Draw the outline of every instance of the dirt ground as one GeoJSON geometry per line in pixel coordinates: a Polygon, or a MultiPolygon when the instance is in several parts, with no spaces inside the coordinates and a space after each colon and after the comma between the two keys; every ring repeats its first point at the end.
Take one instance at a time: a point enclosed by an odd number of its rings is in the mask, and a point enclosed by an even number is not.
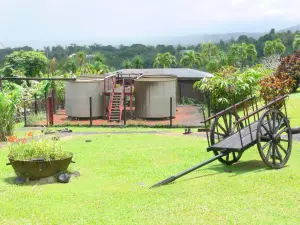
{"type": "MultiPolygon", "coordinates": [[[[197,106],[187,105],[181,105],[176,108],[176,113],[175,118],[172,119],[172,126],[193,127],[199,127],[203,124],[200,123],[203,119],[202,113],[197,106]]],[[[65,110],[59,110],[54,116],[54,125],[89,125],[90,123],[89,119],[83,119],[77,120],[68,118],[66,114],[65,110]]],[[[149,120],[141,119],[130,119],[130,112],[129,115],[127,118],[126,123],[128,125],[146,125],[150,126],[161,125],[170,125],[170,118],[162,119],[158,119],[154,120],[154,119],[149,120]]],[[[93,119],[93,125],[123,125],[125,121],[117,122],[110,122],[106,119],[93,119]]],[[[37,124],[46,124],[46,121],[41,121],[37,124]]]]}

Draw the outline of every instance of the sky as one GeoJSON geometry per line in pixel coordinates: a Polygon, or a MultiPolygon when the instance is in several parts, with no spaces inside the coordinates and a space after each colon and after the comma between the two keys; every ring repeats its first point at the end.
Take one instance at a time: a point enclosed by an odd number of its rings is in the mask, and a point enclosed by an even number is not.
{"type": "Polygon", "coordinates": [[[14,42],[29,42],[33,41],[40,42],[66,42],[73,43],[80,40],[88,40],[92,42],[101,41],[106,44],[131,40],[148,40],[161,36],[181,36],[197,34],[204,34],[238,32],[268,32],[271,28],[280,29],[300,24],[300,0],[291,0],[287,3],[283,0],[162,0],[151,0],[145,1],[137,0],[16,0],[0,0],[0,43],[7,46],[14,42]]]}

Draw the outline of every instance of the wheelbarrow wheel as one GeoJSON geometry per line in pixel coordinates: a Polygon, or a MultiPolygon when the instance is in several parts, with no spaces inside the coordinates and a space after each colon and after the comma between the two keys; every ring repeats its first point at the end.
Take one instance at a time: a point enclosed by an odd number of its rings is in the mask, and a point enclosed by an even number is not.
{"type": "Polygon", "coordinates": [[[280,110],[276,109],[268,109],[262,116],[258,124],[257,129],[257,147],[260,155],[263,161],[267,166],[271,168],[278,169],[282,168],[287,162],[291,154],[292,144],[292,135],[291,128],[289,122],[284,114],[280,110]]]}
{"type": "MultiPolygon", "coordinates": [[[[210,137],[211,145],[215,145],[214,144],[219,142],[222,140],[238,131],[238,129],[243,128],[243,123],[236,125],[236,122],[239,118],[238,114],[234,111],[232,110],[218,117],[216,117],[211,127],[210,132],[210,137]]],[[[228,165],[230,165],[237,162],[241,157],[243,153],[244,152],[230,152],[229,154],[223,157],[218,159],[221,163],[228,165]]],[[[214,155],[219,155],[221,150],[219,151],[213,150],[214,155]]]]}

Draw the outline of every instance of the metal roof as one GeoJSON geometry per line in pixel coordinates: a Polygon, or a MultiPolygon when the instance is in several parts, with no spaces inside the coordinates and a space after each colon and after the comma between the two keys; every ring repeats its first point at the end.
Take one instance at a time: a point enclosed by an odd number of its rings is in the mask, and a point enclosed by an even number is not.
{"type": "Polygon", "coordinates": [[[127,74],[132,74],[151,75],[173,75],[177,76],[178,79],[183,79],[190,80],[188,79],[194,80],[201,79],[207,77],[213,77],[214,75],[210,73],[194,69],[186,68],[152,68],[150,69],[122,69],[114,72],[114,73],[127,74]]]}

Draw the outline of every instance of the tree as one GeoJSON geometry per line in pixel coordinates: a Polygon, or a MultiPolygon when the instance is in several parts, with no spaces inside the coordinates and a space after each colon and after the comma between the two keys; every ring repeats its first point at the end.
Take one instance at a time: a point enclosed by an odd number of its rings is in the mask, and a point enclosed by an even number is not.
{"type": "Polygon", "coordinates": [[[273,41],[266,41],[265,44],[264,51],[264,55],[268,55],[279,54],[283,54],[285,52],[286,48],[282,42],[280,38],[278,38],[273,41]]]}
{"type": "Polygon", "coordinates": [[[82,51],[81,51],[77,53],[76,56],[78,63],[79,67],[82,67],[84,63],[86,60],[86,53],[82,51]]]}
{"type": "Polygon", "coordinates": [[[234,43],[230,45],[229,54],[229,56],[231,64],[236,65],[244,61],[244,62],[249,58],[247,57],[251,57],[252,61],[256,58],[257,54],[256,48],[254,44],[247,44],[245,43],[239,44],[234,43]]]}
{"type": "Polygon", "coordinates": [[[121,67],[125,69],[129,69],[133,67],[132,62],[130,59],[126,59],[122,62],[121,67]]]}
{"type": "Polygon", "coordinates": [[[299,34],[295,35],[295,36],[293,44],[293,48],[295,51],[299,49],[300,47],[300,34],[299,34]]]}
{"type": "Polygon", "coordinates": [[[134,68],[139,69],[143,68],[144,64],[144,59],[141,55],[138,55],[134,56],[132,60],[133,66],[134,68]]]}
{"type": "Polygon", "coordinates": [[[183,66],[187,66],[188,68],[192,68],[196,66],[200,67],[203,61],[203,59],[200,53],[193,50],[189,50],[185,52],[184,52],[182,57],[180,61],[180,64],[183,66]]]}
{"type": "Polygon", "coordinates": [[[202,52],[203,56],[207,57],[209,62],[209,60],[213,57],[213,56],[218,57],[219,52],[217,47],[216,45],[211,43],[212,42],[207,42],[209,43],[204,43],[202,46],[202,52]]]}
{"type": "Polygon", "coordinates": [[[24,73],[25,76],[32,77],[41,76],[42,73],[46,71],[47,65],[47,59],[43,53],[42,52],[32,51],[26,51],[20,50],[22,51],[16,51],[10,54],[5,57],[5,61],[4,63],[5,69],[4,73],[9,76],[10,74],[11,76],[14,71],[20,71],[18,72],[24,73]]]}
{"type": "Polygon", "coordinates": [[[276,70],[280,63],[280,55],[278,54],[274,54],[263,58],[262,60],[261,58],[261,65],[262,63],[265,67],[274,71],[276,70]]]}
{"type": "Polygon", "coordinates": [[[248,57],[252,57],[251,58],[253,62],[254,60],[257,56],[257,52],[256,48],[254,44],[248,44],[248,45],[244,43],[242,43],[242,47],[243,45],[244,50],[246,53],[246,58],[248,57]]]}
{"type": "Polygon", "coordinates": [[[103,64],[105,64],[106,60],[103,54],[102,54],[98,52],[99,53],[94,54],[93,59],[94,62],[99,62],[103,64]]]}
{"type": "Polygon", "coordinates": [[[158,53],[154,61],[154,67],[158,67],[162,66],[164,68],[169,68],[173,65],[174,65],[178,64],[176,62],[176,57],[169,52],[165,52],[167,53],[158,53]]]}

